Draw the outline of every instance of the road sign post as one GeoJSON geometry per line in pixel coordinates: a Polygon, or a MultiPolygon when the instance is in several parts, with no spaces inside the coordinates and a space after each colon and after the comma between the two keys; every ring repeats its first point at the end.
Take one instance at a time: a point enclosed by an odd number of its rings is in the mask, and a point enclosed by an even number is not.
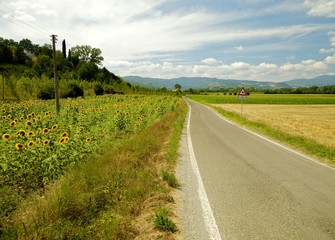
{"type": "Polygon", "coordinates": [[[241,101],[241,112],[240,116],[242,119],[243,115],[243,100],[247,98],[247,96],[248,96],[246,91],[244,87],[242,87],[239,91],[237,95],[239,99],[240,97],[241,101]]]}

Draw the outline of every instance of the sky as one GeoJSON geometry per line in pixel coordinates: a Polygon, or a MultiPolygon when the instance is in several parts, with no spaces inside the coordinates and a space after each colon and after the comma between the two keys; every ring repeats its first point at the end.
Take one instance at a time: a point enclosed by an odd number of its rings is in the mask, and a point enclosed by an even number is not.
{"type": "Polygon", "coordinates": [[[0,0],[0,37],[17,41],[27,38],[36,44],[51,44],[50,35],[55,33],[58,37],[57,49],[61,50],[61,42],[65,38],[68,49],[77,45],[87,45],[101,49],[104,58],[103,65],[112,72],[121,76],[137,76],[159,78],[194,77],[212,77],[216,78],[267,81],[277,82],[299,78],[312,78],[323,74],[335,75],[335,0],[162,0],[79,0],[75,1],[61,0],[0,0]]]}

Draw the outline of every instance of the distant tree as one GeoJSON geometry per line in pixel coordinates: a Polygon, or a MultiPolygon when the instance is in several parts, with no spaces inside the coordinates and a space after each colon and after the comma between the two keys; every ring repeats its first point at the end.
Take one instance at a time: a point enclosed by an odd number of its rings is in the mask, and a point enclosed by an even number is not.
{"type": "Polygon", "coordinates": [[[24,52],[24,48],[22,46],[18,46],[15,48],[14,61],[15,63],[20,64],[25,64],[26,60],[27,60],[27,56],[24,52]]]}
{"type": "Polygon", "coordinates": [[[23,39],[19,42],[19,46],[20,46],[25,50],[30,52],[34,54],[37,54],[37,49],[36,45],[35,45],[30,41],[32,40],[27,39],[23,39]]]}
{"type": "Polygon", "coordinates": [[[85,62],[81,64],[78,70],[78,74],[80,79],[90,81],[94,81],[95,78],[96,80],[96,76],[99,70],[96,64],[91,62],[85,62]]]}
{"type": "Polygon", "coordinates": [[[85,45],[81,46],[77,45],[77,46],[71,48],[71,54],[72,58],[77,58],[81,61],[94,63],[100,65],[103,63],[101,62],[105,59],[101,56],[102,53],[100,49],[96,48],[92,48],[91,46],[85,45]]]}
{"type": "Polygon", "coordinates": [[[38,48],[38,55],[46,55],[50,57],[51,59],[53,54],[52,47],[50,44],[44,44],[43,46],[38,48]]]}
{"type": "Polygon", "coordinates": [[[43,55],[39,55],[37,59],[34,63],[32,67],[32,72],[33,70],[34,75],[39,77],[43,74],[48,75],[46,76],[51,76],[52,74],[52,60],[49,56],[45,55],[41,54],[43,55]]]}
{"type": "Polygon", "coordinates": [[[62,42],[62,51],[64,58],[68,57],[66,55],[66,45],[65,38],[62,42]]]}
{"type": "Polygon", "coordinates": [[[0,42],[0,64],[7,63],[12,63],[13,61],[13,56],[11,48],[4,42],[0,42]]]}
{"type": "Polygon", "coordinates": [[[177,91],[180,92],[182,87],[181,86],[180,84],[175,84],[174,88],[176,92],[177,91]]]}

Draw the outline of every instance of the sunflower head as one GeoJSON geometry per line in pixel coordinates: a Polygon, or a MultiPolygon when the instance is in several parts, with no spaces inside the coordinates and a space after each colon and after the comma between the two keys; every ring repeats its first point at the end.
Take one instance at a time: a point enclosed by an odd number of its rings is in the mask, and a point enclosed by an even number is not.
{"type": "Polygon", "coordinates": [[[49,133],[49,129],[48,128],[44,128],[43,130],[43,134],[48,134],[49,133]]]}
{"type": "Polygon", "coordinates": [[[36,134],[32,131],[30,131],[29,133],[28,131],[28,136],[31,137],[35,135],[36,134]]]}
{"type": "Polygon", "coordinates": [[[34,146],[35,145],[34,141],[29,141],[28,146],[30,148],[34,146]]]}
{"type": "Polygon", "coordinates": [[[88,144],[89,143],[92,141],[92,138],[88,138],[90,137],[86,138],[87,139],[85,140],[88,144]]]}
{"type": "Polygon", "coordinates": [[[61,144],[66,143],[71,139],[68,137],[62,137],[62,139],[58,142],[61,144]]]}
{"type": "Polygon", "coordinates": [[[23,144],[19,143],[18,142],[15,146],[17,150],[23,150],[24,146],[23,144]]]}
{"type": "Polygon", "coordinates": [[[11,127],[15,126],[16,124],[15,120],[14,122],[13,120],[10,124],[11,127]]]}
{"type": "Polygon", "coordinates": [[[43,141],[43,145],[45,145],[46,146],[50,144],[50,140],[47,139],[43,141]]]}
{"type": "Polygon", "coordinates": [[[18,136],[16,137],[25,137],[26,136],[26,132],[23,130],[19,130],[16,135],[18,136]]]}
{"type": "Polygon", "coordinates": [[[52,126],[52,130],[55,131],[58,129],[58,125],[56,124],[52,126]]]}
{"type": "Polygon", "coordinates": [[[27,126],[30,127],[32,126],[32,122],[28,120],[26,123],[27,126]]]}
{"type": "Polygon", "coordinates": [[[8,141],[10,138],[10,134],[3,134],[2,137],[3,140],[8,141]]]}

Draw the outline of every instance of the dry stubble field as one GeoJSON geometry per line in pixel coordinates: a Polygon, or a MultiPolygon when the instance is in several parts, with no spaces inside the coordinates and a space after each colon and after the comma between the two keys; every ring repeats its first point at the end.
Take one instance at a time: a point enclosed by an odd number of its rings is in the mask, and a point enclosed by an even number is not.
{"type": "MultiPolygon", "coordinates": [[[[257,104],[243,104],[243,116],[249,120],[254,121],[261,122],[275,129],[278,129],[292,135],[301,136],[311,139],[319,143],[327,146],[331,148],[335,148],[335,104],[319,105],[289,105],[257,104]]],[[[228,111],[240,114],[241,108],[241,104],[213,104],[213,106],[220,107],[228,111]]]]}

